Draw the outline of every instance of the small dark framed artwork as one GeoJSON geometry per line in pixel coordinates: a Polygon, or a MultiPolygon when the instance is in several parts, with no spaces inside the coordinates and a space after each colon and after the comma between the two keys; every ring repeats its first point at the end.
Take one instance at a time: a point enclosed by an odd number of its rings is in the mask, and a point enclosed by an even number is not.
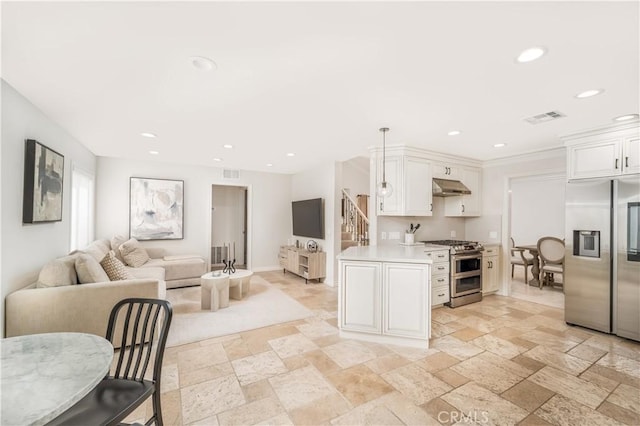
{"type": "Polygon", "coordinates": [[[25,143],[25,159],[23,201],[23,223],[27,224],[62,221],[63,190],[64,164],[64,156],[40,143],[35,140],[27,139],[25,143]]]}
{"type": "Polygon", "coordinates": [[[184,181],[177,180],[130,177],[130,237],[140,240],[164,240],[183,239],[183,223],[184,181]]]}

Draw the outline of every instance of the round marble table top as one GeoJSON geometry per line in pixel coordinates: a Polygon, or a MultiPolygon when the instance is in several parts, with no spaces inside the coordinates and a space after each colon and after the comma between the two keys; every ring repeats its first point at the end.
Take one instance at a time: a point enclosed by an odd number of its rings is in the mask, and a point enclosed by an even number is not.
{"type": "Polygon", "coordinates": [[[113,346],[105,339],[95,335],[79,333],[48,333],[7,338],[1,340],[1,366],[0,373],[2,409],[0,415],[0,423],[10,425],[42,425],[55,418],[91,391],[108,373],[113,357],[113,346]]]}

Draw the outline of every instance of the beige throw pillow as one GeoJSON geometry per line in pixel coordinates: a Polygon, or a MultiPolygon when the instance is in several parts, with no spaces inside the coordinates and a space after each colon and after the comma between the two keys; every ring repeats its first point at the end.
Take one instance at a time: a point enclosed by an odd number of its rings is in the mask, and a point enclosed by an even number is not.
{"type": "Polygon", "coordinates": [[[88,254],[79,254],[75,261],[75,266],[79,284],[102,282],[110,281],[109,277],[98,261],[92,256],[88,254]]]}
{"type": "Polygon", "coordinates": [[[41,271],[40,271],[36,287],[40,288],[47,287],[53,287],[71,285],[77,284],[78,280],[75,268],[75,255],[70,255],[55,259],[45,264],[41,271]]]}
{"type": "Polygon", "coordinates": [[[139,243],[135,238],[132,238],[127,241],[121,244],[120,251],[124,260],[127,265],[134,267],[139,267],[145,264],[149,260],[149,256],[147,252],[139,243]]]}
{"type": "Polygon", "coordinates": [[[86,247],[78,251],[79,253],[83,253],[91,255],[96,261],[100,262],[105,256],[110,249],[104,240],[95,240],[90,244],[86,247]]]}
{"type": "Polygon", "coordinates": [[[127,241],[127,238],[121,235],[116,235],[110,240],[111,250],[113,250],[115,254],[116,258],[118,258],[121,262],[125,263],[125,262],[120,251],[120,247],[123,243],[127,241]]]}
{"type": "Polygon", "coordinates": [[[125,265],[121,261],[116,258],[113,250],[110,250],[104,258],[100,263],[100,264],[111,281],[124,280],[133,278],[131,274],[127,271],[125,265]]]}

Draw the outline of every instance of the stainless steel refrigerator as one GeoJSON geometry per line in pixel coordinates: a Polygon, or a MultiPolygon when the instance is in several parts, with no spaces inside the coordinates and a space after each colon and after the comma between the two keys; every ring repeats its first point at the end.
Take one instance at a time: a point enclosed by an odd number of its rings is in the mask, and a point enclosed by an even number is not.
{"type": "Polygon", "coordinates": [[[578,325],[635,340],[640,340],[640,175],[617,179],[594,180],[566,183],[566,217],[564,289],[565,295],[565,321],[570,324],[578,325]]]}

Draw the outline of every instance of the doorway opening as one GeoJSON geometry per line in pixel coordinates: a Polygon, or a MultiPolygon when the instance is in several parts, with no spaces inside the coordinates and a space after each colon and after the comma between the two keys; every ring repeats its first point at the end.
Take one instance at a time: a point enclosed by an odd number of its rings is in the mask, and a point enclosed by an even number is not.
{"type": "Polygon", "coordinates": [[[233,262],[235,269],[248,269],[249,262],[248,237],[248,188],[243,186],[217,185],[212,185],[211,196],[211,237],[210,270],[221,270],[225,268],[225,263],[233,262]]]}
{"type": "MultiPolygon", "coordinates": [[[[539,286],[540,274],[534,258],[539,255],[535,248],[540,237],[551,236],[564,239],[565,205],[565,175],[556,173],[550,173],[541,175],[515,176],[508,178],[507,188],[508,228],[506,245],[508,249],[509,262],[507,272],[508,295],[515,298],[564,309],[564,297],[563,288],[558,286],[539,286]],[[531,247],[532,249],[512,250],[513,243],[517,246],[531,247]],[[521,259],[525,264],[525,258],[529,265],[517,264],[513,265],[512,261],[521,259]]],[[[565,279],[560,275],[560,282],[565,279]]]]}

